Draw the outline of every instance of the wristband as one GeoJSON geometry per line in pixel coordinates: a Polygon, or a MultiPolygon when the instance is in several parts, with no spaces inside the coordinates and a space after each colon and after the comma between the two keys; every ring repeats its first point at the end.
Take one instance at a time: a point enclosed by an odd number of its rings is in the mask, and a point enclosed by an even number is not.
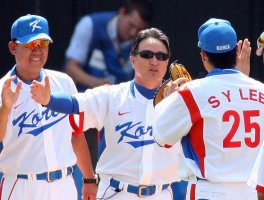
{"type": "Polygon", "coordinates": [[[83,178],[83,184],[89,184],[94,183],[98,184],[99,182],[99,178],[98,174],[95,174],[93,178],[83,178]]]}

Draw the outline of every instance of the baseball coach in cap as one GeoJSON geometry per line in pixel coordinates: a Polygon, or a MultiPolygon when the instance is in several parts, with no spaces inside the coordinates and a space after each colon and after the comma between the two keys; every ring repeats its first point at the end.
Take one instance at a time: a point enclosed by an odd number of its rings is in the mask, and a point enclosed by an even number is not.
{"type": "MultiPolygon", "coordinates": [[[[11,28],[11,40],[8,45],[10,52],[15,57],[15,64],[11,69],[0,81],[0,90],[1,94],[0,103],[0,140],[3,145],[3,149],[0,155],[0,168],[3,173],[1,188],[0,199],[21,200],[57,200],[62,199],[77,200],[77,192],[72,174],[78,158],[78,164],[85,178],[89,178],[93,179],[94,175],[85,138],[83,134],[77,135],[72,137],[72,130],[69,120],[68,115],[54,112],[36,103],[31,97],[30,88],[33,81],[37,80],[42,82],[47,75],[49,78],[52,91],[62,91],[72,94],[78,92],[72,80],[65,74],[43,68],[47,60],[49,47],[52,40],[49,34],[49,29],[47,20],[41,16],[33,15],[26,15],[17,19],[13,24],[11,28]]],[[[95,199],[97,188],[96,183],[92,182],[89,186],[84,185],[83,196],[86,199],[95,199]]]]}
{"type": "Polygon", "coordinates": [[[264,112],[263,108],[264,98],[264,85],[241,72],[237,68],[237,59],[241,46],[238,45],[236,33],[230,22],[224,19],[220,19],[212,18],[201,25],[198,31],[198,45],[200,52],[202,63],[208,74],[205,78],[194,80],[186,83],[177,91],[173,93],[162,101],[156,107],[156,117],[153,132],[156,141],[159,145],[169,148],[174,145],[177,141],[181,141],[184,155],[188,165],[195,175],[188,183],[187,194],[186,199],[219,199],[223,200],[238,199],[240,200],[257,199],[257,192],[247,185],[247,181],[263,140],[264,126],[263,122],[264,118],[264,112]]]}

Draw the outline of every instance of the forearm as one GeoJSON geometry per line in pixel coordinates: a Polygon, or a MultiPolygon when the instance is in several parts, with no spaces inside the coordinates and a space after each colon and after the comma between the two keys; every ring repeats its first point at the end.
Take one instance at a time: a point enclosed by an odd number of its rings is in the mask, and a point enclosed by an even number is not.
{"type": "Polygon", "coordinates": [[[259,192],[258,190],[258,200],[264,200],[264,193],[263,192],[259,192]]]}
{"type": "Polygon", "coordinates": [[[75,136],[72,137],[72,143],[74,151],[77,157],[77,164],[80,169],[82,173],[83,177],[88,178],[93,178],[94,176],[94,171],[92,165],[90,153],[87,142],[86,141],[84,133],[79,135],[75,136]]]}
{"type": "Polygon", "coordinates": [[[8,116],[10,112],[11,111],[2,107],[0,107],[0,140],[1,142],[3,138],[4,138],[6,130],[6,128],[8,120],[8,116]]]}
{"type": "Polygon", "coordinates": [[[64,93],[57,92],[52,94],[51,94],[49,103],[46,105],[44,106],[54,111],[67,114],[75,114],[79,113],[79,106],[77,101],[75,97],[71,95],[64,93]]]}

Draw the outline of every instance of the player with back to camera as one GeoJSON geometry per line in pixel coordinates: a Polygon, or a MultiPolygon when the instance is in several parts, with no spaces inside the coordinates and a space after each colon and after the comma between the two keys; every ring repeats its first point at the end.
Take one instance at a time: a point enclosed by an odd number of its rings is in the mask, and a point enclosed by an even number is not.
{"type": "Polygon", "coordinates": [[[186,83],[177,91],[173,93],[159,103],[155,108],[155,119],[153,131],[154,137],[157,143],[168,148],[181,141],[182,147],[188,165],[196,176],[188,182],[186,199],[219,199],[223,200],[238,199],[257,199],[257,192],[250,188],[246,183],[260,148],[263,139],[264,123],[263,125],[264,115],[263,107],[264,99],[264,85],[261,83],[247,76],[249,72],[249,64],[243,67],[239,67],[243,73],[237,70],[237,57],[241,48],[237,43],[237,38],[236,33],[229,21],[222,19],[218,19],[212,18],[201,25],[198,31],[198,35],[201,59],[208,74],[205,78],[194,80],[186,83]]]}

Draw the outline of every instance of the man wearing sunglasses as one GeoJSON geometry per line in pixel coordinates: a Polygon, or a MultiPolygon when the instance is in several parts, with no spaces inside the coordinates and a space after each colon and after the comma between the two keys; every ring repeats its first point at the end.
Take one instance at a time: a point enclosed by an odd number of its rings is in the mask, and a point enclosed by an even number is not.
{"type": "MultiPolygon", "coordinates": [[[[153,133],[156,141],[161,146],[169,148],[181,141],[183,151],[188,165],[195,175],[188,183],[186,199],[219,199],[223,200],[238,199],[242,200],[257,199],[257,195],[256,191],[247,185],[247,181],[261,146],[264,136],[264,123],[263,125],[264,115],[263,105],[264,103],[264,85],[261,83],[247,76],[249,73],[249,64],[242,67],[240,57],[242,41],[237,44],[237,36],[235,31],[228,20],[212,18],[201,25],[198,31],[198,46],[200,50],[201,59],[208,74],[205,78],[194,80],[186,83],[177,91],[173,93],[158,104],[155,110],[156,119],[154,123],[154,129],[153,133]],[[242,72],[238,71],[239,68],[242,72]]],[[[248,40],[243,41],[249,50],[247,56],[247,63],[249,60],[251,49],[248,40]]]]}
{"type": "MultiPolygon", "coordinates": [[[[84,16],[80,19],[76,25],[68,47],[65,54],[66,59],[65,60],[64,70],[75,82],[79,92],[83,92],[88,88],[93,88],[105,84],[114,84],[130,80],[134,77],[134,71],[129,61],[129,55],[132,41],[139,31],[149,26],[152,16],[152,0],[124,0],[118,11],[114,11],[94,12],[84,16]]],[[[95,166],[98,159],[97,142],[97,129],[91,129],[85,132],[92,156],[93,167],[95,166]]],[[[78,178],[78,170],[75,170],[76,176],[78,178]]]]}
{"type": "Polygon", "coordinates": [[[155,28],[141,30],[137,36],[132,45],[130,56],[130,61],[135,71],[135,75],[133,80],[116,85],[108,85],[97,87],[93,89],[87,89],[84,93],[80,93],[76,95],[70,95],[53,92],[50,95],[50,80],[46,78],[45,84],[35,81],[31,87],[32,97],[33,99],[52,110],[64,113],[78,113],[84,111],[84,129],[91,128],[97,128],[101,134],[101,138],[99,146],[100,154],[96,170],[101,179],[98,189],[97,198],[102,199],[109,199],[122,200],[126,199],[133,200],[143,199],[141,198],[156,200],[172,200],[173,196],[170,186],[172,182],[179,181],[178,174],[178,158],[179,146],[175,145],[173,148],[169,149],[160,148],[154,141],[152,128],[154,115],[153,98],[157,89],[162,83],[162,79],[166,72],[169,61],[170,51],[168,38],[163,32],[155,28]]]}
{"type": "MultiPolygon", "coordinates": [[[[86,178],[93,178],[94,174],[90,160],[88,148],[83,134],[72,136],[72,129],[69,120],[69,116],[52,111],[38,104],[31,98],[30,87],[33,80],[43,81],[45,76],[50,78],[50,86],[52,91],[63,91],[70,94],[76,93],[77,90],[73,82],[69,77],[62,73],[49,70],[43,69],[48,57],[49,46],[52,40],[49,34],[49,29],[47,20],[41,16],[35,15],[26,15],[17,19],[13,24],[11,30],[11,40],[8,45],[10,52],[14,57],[16,63],[12,68],[0,81],[1,98],[0,101],[0,139],[3,145],[3,149],[0,155],[0,168],[3,173],[1,188],[0,199],[33,200],[51,200],[66,199],[77,200],[77,192],[72,174],[78,159],[78,165],[86,178]]],[[[97,187],[95,183],[88,186],[84,185],[83,192],[84,198],[88,199],[88,195],[93,199],[95,199],[97,187]]]]}

